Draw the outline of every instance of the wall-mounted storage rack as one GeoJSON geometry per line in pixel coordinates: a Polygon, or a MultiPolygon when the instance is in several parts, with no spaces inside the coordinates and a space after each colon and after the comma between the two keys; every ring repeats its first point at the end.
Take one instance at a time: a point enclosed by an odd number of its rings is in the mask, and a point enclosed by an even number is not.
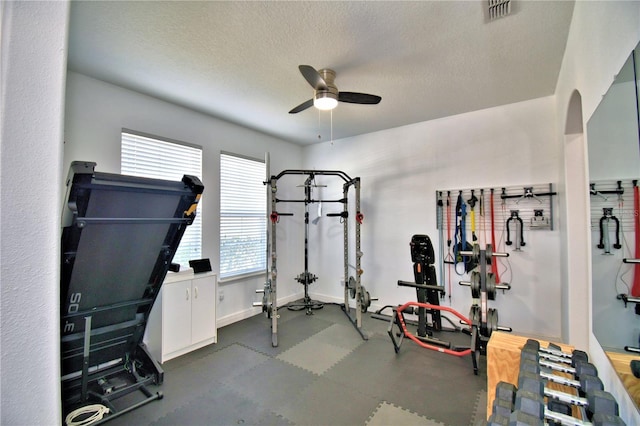
{"type": "Polygon", "coordinates": [[[460,193],[466,205],[467,216],[466,223],[467,231],[471,227],[470,219],[471,208],[468,202],[474,195],[477,199],[475,209],[476,233],[480,229],[481,223],[488,231],[490,227],[490,201],[491,193],[493,189],[494,209],[494,224],[496,232],[506,230],[507,221],[515,211],[522,222],[525,230],[554,230],[554,211],[553,196],[557,195],[553,188],[553,183],[543,184],[512,186],[502,186],[490,188],[476,188],[440,190],[436,191],[436,199],[438,203],[442,200],[442,221],[438,212],[441,207],[437,207],[438,221],[437,228],[446,230],[447,224],[447,195],[449,194],[451,205],[451,225],[455,228],[456,214],[456,204],[460,193]]]}
{"type": "Polygon", "coordinates": [[[634,179],[627,179],[625,180],[608,180],[594,181],[590,183],[590,222],[591,230],[595,232],[599,232],[601,219],[604,215],[604,209],[611,209],[611,213],[619,222],[621,232],[634,232],[634,222],[633,193],[634,179]]]}

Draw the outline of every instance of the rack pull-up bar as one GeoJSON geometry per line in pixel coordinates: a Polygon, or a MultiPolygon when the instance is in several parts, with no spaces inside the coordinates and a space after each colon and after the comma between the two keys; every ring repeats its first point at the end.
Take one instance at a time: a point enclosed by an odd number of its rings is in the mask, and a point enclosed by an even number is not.
{"type": "Polygon", "coordinates": [[[307,203],[307,204],[320,202],[325,203],[345,203],[348,201],[345,199],[332,200],[314,199],[292,199],[294,200],[286,199],[281,199],[275,198],[276,203],[297,203],[295,202],[303,203],[307,203]]]}
{"type": "Polygon", "coordinates": [[[275,177],[276,181],[277,180],[286,175],[330,175],[337,176],[341,178],[346,182],[351,182],[354,180],[345,173],[341,171],[329,170],[284,170],[275,177]]]}

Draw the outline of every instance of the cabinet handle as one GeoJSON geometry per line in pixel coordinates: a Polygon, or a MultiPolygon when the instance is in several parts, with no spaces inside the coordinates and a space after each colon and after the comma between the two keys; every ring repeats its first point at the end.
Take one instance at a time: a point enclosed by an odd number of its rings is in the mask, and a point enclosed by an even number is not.
{"type": "Polygon", "coordinates": [[[196,287],[198,286],[194,287],[194,295],[197,300],[198,296],[198,287],[196,287]]]}
{"type": "Polygon", "coordinates": [[[189,300],[190,292],[189,288],[187,288],[186,291],[186,300],[189,300]]]}

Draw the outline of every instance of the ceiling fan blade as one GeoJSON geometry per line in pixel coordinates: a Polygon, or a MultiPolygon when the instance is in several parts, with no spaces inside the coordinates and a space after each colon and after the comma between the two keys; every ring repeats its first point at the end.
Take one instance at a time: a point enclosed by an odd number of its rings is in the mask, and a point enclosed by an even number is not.
{"type": "Polygon", "coordinates": [[[313,99],[309,99],[296,107],[289,111],[289,114],[294,114],[302,111],[309,108],[309,107],[313,106],[313,99]]]}
{"type": "Polygon", "coordinates": [[[301,73],[308,83],[316,90],[327,90],[327,85],[325,81],[317,71],[312,67],[308,65],[299,65],[299,69],[301,73]]]}
{"type": "Polygon", "coordinates": [[[340,91],[337,99],[341,102],[361,104],[378,104],[381,100],[380,96],[362,93],[352,92],[344,92],[340,91]]]}

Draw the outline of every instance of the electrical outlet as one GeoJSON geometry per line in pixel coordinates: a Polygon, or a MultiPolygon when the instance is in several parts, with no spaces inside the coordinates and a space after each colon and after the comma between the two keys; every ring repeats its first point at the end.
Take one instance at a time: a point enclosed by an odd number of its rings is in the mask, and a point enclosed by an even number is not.
{"type": "Polygon", "coordinates": [[[223,301],[224,299],[224,293],[221,289],[218,293],[218,295],[219,301],[223,301]]]}

